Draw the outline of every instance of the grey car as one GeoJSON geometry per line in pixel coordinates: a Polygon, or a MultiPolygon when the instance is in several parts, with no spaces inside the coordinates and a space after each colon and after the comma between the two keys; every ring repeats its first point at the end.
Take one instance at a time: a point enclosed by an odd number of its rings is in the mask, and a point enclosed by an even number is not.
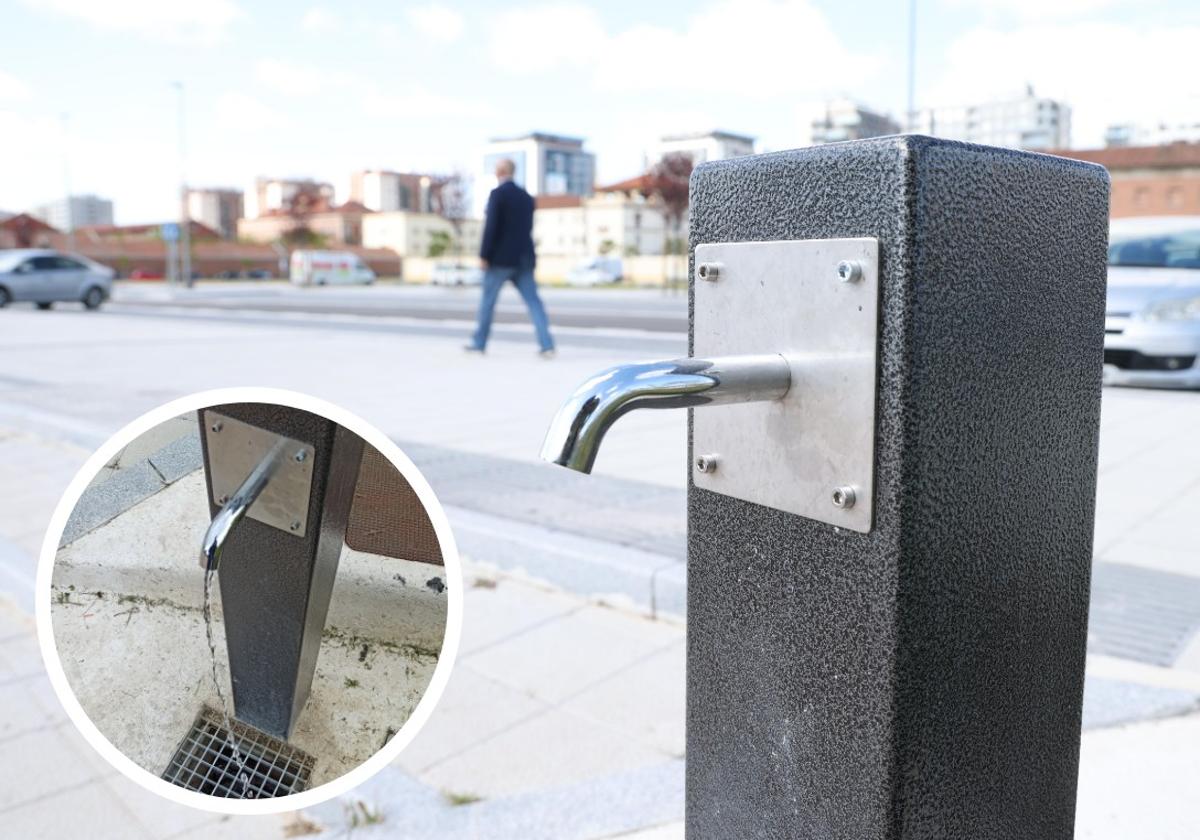
{"type": "Polygon", "coordinates": [[[65,254],[50,249],[15,249],[0,251],[0,308],[11,302],[24,301],[33,302],[41,309],[49,309],[55,302],[80,302],[88,309],[96,309],[110,296],[114,271],[85,257],[65,254]]]}
{"type": "Polygon", "coordinates": [[[1113,221],[1110,238],[1105,347],[1105,382],[1109,384],[1191,388],[1200,388],[1200,217],[1174,217],[1122,219],[1113,221]]]}

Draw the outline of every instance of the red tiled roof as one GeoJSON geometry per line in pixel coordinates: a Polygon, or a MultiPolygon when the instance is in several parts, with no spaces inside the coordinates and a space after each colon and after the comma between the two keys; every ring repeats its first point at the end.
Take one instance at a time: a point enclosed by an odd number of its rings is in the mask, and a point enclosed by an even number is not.
{"type": "Polygon", "coordinates": [[[1101,164],[1110,170],[1149,168],[1174,168],[1190,166],[1200,166],[1200,143],[1180,143],[1156,146],[1114,147],[1085,150],[1050,150],[1048,154],[1101,164]]]}
{"type": "Polygon", "coordinates": [[[581,206],[582,202],[582,197],[575,195],[539,195],[535,197],[535,205],[536,209],[553,209],[575,207],[581,206]]]}
{"type": "Polygon", "coordinates": [[[644,174],[633,177],[605,186],[597,187],[596,192],[640,192],[649,187],[649,177],[644,174]]]}

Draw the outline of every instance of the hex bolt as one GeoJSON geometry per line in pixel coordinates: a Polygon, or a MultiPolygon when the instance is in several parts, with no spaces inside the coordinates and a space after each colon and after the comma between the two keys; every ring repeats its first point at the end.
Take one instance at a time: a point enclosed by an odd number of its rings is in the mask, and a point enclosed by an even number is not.
{"type": "Polygon", "coordinates": [[[291,522],[290,529],[293,531],[298,531],[301,526],[301,522],[298,520],[291,522]]]}
{"type": "Polygon", "coordinates": [[[834,489],[832,493],[831,500],[835,507],[842,509],[848,509],[853,507],[856,501],[856,495],[855,490],[852,486],[844,485],[834,489]]]}
{"type": "Polygon", "coordinates": [[[717,454],[705,454],[697,457],[695,462],[697,470],[702,473],[714,473],[717,469],[719,460],[717,454]]]}
{"type": "Polygon", "coordinates": [[[218,433],[222,430],[223,424],[219,421],[215,421],[210,428],[213,433],[218,433]]]}
{"type": "Polygon", "coordinates": [[[699,278],[707,281],[714,282],[718,280],[723,268],[723,264],[718,262],[703,262],[698,265],[696,271],[699,278]]]}
{"type": "Polygon", "coordinates": [[[858,261],[852,260],[841,260],[837,266],[837,274],[840,281],[846,283],[858,282],[862,277],[862,266],[858,261]]]}
{"type": "Polygon", "coordinates": [[[294,456],[294,460],[299,463],[305,461],[307,457],[307,451],[301,450],[296,452],[294,456]]]}

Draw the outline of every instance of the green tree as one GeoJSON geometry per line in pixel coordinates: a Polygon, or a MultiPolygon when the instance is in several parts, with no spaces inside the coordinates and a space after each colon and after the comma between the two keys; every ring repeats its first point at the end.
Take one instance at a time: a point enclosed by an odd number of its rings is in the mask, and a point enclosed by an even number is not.
{"type": "Polygon", "coordinates": [[[445,231],[434,231],[430,236],[430,240],[427,249],[427,256],[431,258],[441,257],[446,254],[450,250],[453,240],[450,234],[445,231]]]}

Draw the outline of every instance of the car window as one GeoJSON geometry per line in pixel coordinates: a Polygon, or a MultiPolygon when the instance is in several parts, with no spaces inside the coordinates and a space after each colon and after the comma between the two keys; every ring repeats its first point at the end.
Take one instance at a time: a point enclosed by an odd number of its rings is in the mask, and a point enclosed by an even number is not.
{"type": "Polygon", "coordinates": [[[85,270],[85,266],[79,262],[70,258],[62,256],[54,257],[56,264],[56,268],[63,270],[73,270],[71,271],[85,270]]]}
{"type": "Polygon", "coordinates": [[[1109,266],[1183,268],[1200,268],[1200,230],[1156,234],[1122,236],[1114,231],[1109,249],[1109,266]]]}
{"type": "Polygon", "coordinates": [[[58,269],[57,257],[53,256],[38,256],[31,259],[32,269],[36,271],[49,271],[58,269]]]}

